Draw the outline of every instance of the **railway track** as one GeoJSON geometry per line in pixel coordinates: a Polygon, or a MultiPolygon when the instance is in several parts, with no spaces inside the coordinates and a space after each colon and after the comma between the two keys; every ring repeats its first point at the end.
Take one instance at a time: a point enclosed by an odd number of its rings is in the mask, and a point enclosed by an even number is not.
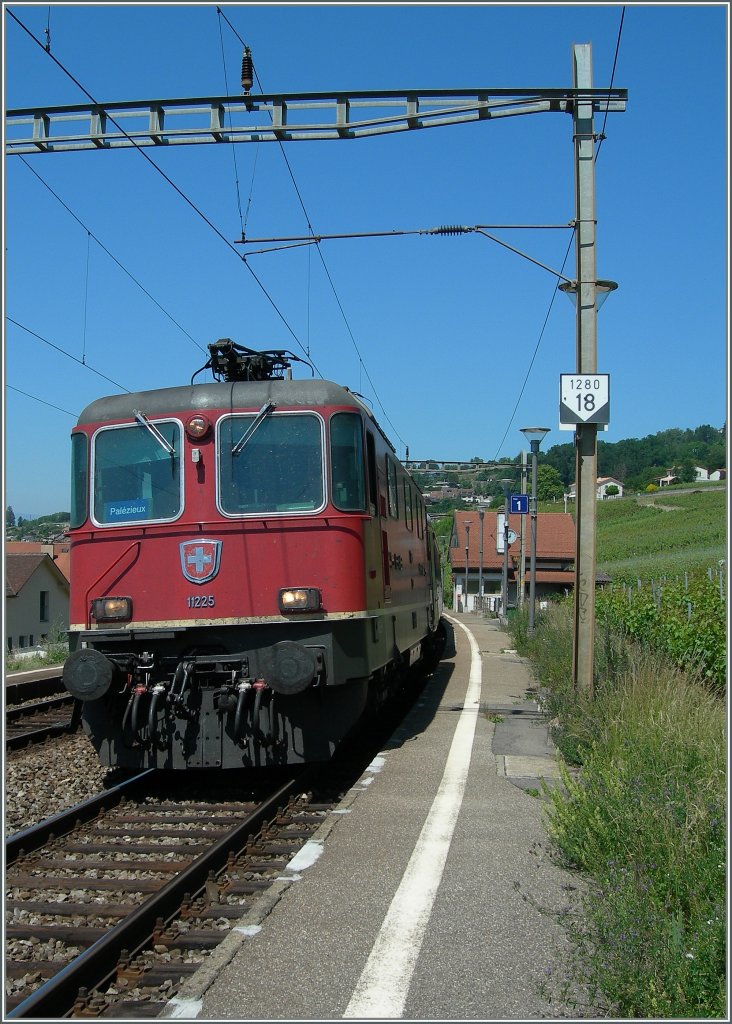
{"type": "Polygon", "coordinates": [[[75,731],[80,725],[80,704],[64,689],[61,673],[43,678],[33,678],[8,682],[5,688],[6,705],[5,720],[5,749],[9,752],[25,748],[33,744],[75,731]]]}
{"type": "Polygon", "coordinates": [[[158,773],[148,772],[8,840],[6,847],[6,1009],[10,1018],[78,1016],[153,1017],[251,905],[320,824],[327,806],[314,804],[302,792],[313,769],[253,787],[243,800],[210,795],[211,782],[197,790],[187,778],[184,795],[175,795],[158,773]]]}
{"type": "Polygon", "coordinates": [[[354,741],[343,745],[329,763],[278,772],[164,773],[150,770],[6,840],[6,1013],[8,1019],[60,1017],[130,1019],[155,1017],[202,962],[277,878],[386,742],[421,689],[421,680],[386,707],[354,741]]]}

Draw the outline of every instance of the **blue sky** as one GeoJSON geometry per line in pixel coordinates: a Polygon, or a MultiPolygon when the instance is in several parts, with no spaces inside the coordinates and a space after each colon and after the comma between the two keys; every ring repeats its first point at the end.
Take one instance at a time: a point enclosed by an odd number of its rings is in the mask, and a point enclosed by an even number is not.
{"type": "MultiPolygon", "coordinates": [[[[89,370],[93,367],[130,391],[186,383],[205,361],[207,344],[223,336],[253,348],[289,348],[303,354],[242,263],[136,151],[116,151],[6,157],[4,190],[5,314],[73,356],[73,360],[11,323],[5,323],[5,502],[24,515],[69,509],[69,433],[79,412],[93,399],[119,390],[89,370]],[[95,237],[158,302],[154,304],[96,242],[95,237]],[[39,182],[36,171],[82,224],[39,182]]],[[[625,13],[613,85],[629,89],[627,112],[609,115],[596,168],[598,276],[619,282],[598,317],[598,372],[611,374],[611,423],[601,439],[611,442],[671,428],[725,423],[727,413],[728,141],[728,4],[628,4],[625,13]]],[[[326,241],[320,245],[338,300],[313,246],[252,257],[250,263],[322,375],[367,397],[402,457],[462,459],[514,456],[524,447],[520,426],[551,426],[541,450],[572,440],[559,428],[559,375],[575,370],[575,314],[553,275],[485,238],[474,235],[326,241]]],[[[251,50],[262,88],[268,92],[571,87],[573,43],[592,43],[594,87],[610,86],[622,5],[224,5],[221,9],[251,50]]],[[[574,216],[572,121],[567,114],[550,113],[357,140],[289,143],[286,154],[315,232],[325,234],[423,229],[448,224],[566,225],[574,216]]],[[[4,4],[5,108],[86,102],[79,89],[9,16],[11,10],[42,43],[50,26],[51,52],[99,102],[211,96],[238,92],[242,45],[212,4],[51,5],[43,4],[4,4]]],[[[303,235],[307,222],[277,143],[235,146],[218,145],[177,147],[149,154],[229,241],[241,235],[236,176],[249,237],[303,235]]],[[[558,271],[570,240],[569,231],[533,229],[495,231],[495,235],[558,271]]],[[[564,271],[574,276],[573,249],[564,271]]]]}

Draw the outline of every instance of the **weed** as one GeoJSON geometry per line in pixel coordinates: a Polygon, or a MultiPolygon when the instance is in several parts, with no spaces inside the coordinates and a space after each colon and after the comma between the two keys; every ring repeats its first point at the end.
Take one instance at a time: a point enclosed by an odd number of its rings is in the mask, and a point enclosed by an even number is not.
{"type": "Polygon", "coordinates": [[[25,671],[36,668],[62,664],[68,656],[69,651],[66,632],[62,630],[60,626],[54,624],[48,636],[47,640],[37,646],[34,654],[20,658],[15,654],[8,654],[5,660],[5,672],[25,671]]]}

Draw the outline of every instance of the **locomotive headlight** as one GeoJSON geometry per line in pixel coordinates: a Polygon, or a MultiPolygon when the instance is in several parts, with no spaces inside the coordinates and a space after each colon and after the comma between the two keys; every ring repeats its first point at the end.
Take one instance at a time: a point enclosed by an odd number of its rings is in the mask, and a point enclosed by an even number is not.
{"type": "Polygon", "coordinates": [[[321,594],[319,589],[315,588],[294,588],[290,589],[284,589],[279,592],[279,607],[282,612],[289,612],[312,611],[319,610],[321,606],[321,594]]]}
{"type": "Polygon", "coordinates": [[[111,597],[107,598],[95,599],[92,602],[92,616],[98,622],[117,622],[130,621],[132,614],[132,600],[128,597],[111,597]]]}
{"type": "Polygon", "coordinates": [[[193,440],[199,440],[206,436],[210,429],[211,424],[208,418],[200,413],[189,418],[186,423],[186,434],[193,440]]]}

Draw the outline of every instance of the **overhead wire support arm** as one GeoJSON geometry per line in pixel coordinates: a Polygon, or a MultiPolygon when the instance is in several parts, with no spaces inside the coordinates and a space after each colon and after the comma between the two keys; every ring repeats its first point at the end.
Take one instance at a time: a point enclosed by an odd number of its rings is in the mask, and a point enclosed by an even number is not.
{"type": "Polygon", "coordinates": [[[348,139],[542,112],[572,113],[577,102],[591,103],[594,111],[602,113],[625,111],[627,89],[484,89],[472,90],[421,90],[245,95],[17,108],[6,112],[6,155],[195,144],[348,139]]]}

